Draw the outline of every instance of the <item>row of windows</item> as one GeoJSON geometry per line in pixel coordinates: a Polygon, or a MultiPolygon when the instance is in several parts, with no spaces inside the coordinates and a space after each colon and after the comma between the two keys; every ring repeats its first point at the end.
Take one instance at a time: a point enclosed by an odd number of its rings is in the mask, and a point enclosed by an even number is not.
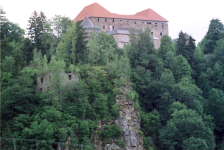
{"type": "MultiPolygon", "coordinates": [[[[146,23],[151,25],[153,23],[150,22],[148,22],[146,23]]],[[[107,18],[105,18],[105,22],[107,22],[107,18]]],[[[114,18],[113,17],[112,22],[114,22],[114,18]]],[[[157,23],[155,23],[156,28],[157,27],[157,23]]],[[[164,24],[162,24],[162,29],[164,26],[164,24]]],[[[99,16],[98,18],[98,23],[99,21],[99,16]]],[[[127,22],[129,22],[128,19],[127,22]]],[[[144,23],[146,22],[141,22],[144,23]]],[[[120,21],[122,21],[121,19],[120,21]]],[[[136,25],[136,22],[135,23],[136,25]]]]}
{"type": "MultiPolygon", "coordinates": [[[[69,80],[73,79],[72,78],[72,75],[68,75],[69,80]]],[[[40,82],[43,83],[43,78],[42,79],[41,77],[40,82]]],[[[51,80],[51,76],[49,76],[49,83],[51,80]]]]}
{"type": "MultiPolygon", "coordinates": [[[[161,31],[160,34],[161,37],[163,35],[161,31]]],[[[153,32],[151,32],[151,35],[153,35],[153,32]]]]}

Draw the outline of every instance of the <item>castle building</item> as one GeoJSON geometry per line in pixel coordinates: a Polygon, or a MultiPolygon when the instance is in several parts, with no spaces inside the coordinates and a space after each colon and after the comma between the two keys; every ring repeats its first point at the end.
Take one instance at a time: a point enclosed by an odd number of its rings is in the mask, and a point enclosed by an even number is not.
{"type": "Polygon", "coordinates": [[[128,43],[129,41],[128,35],[130,34],[129,32],[131,28],[135,28],[136,30],[145,29],[148,27],[151,29],[151,34],[154,41],[155,48],[159,48],[162,36],[167,34],[168,35],[169,34],[168,29],[168,21],[151,9],[150,8],[143,11],[139,12],[134,15],[121,15],[113,13],[110,12],[97,3],[93,3],[83,8],[83,10],[78,14],[74,20],[74,22],[83,21],[83,23],[86,16],[93,26],[107,33],[113,35],[118,44],[118,47],[123,48],[125,43],[128,43]]]}

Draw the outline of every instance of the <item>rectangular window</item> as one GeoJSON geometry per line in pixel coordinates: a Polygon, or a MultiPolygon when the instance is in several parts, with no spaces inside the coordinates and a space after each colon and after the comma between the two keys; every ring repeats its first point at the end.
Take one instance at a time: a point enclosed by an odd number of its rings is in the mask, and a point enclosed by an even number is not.
{"type": "Polygon", "coordinates": [[[105,28],[104,24],[103,27],[104,28],[105,28]]]}
{"type": "Polygon", "coordinates": [[[113,21],[114,23],[114,19],[113,17],[113,21]]]}
{"type": "Polygon", "coordinates": [[[43,83],[43,78],[41,78],[41,83],[43,83]]]}
{"type": "Polygon", "coordinates": [[[114,30],[114,25],[113,28],[114,30]]]}
{"type": "Polygon", "coordinates": [[[151,25],[151,22],[148,22],[146,23],[151,25]]]}
{"type": "Polygon", "coordinates": [[[107,19],[105,17],[105,22],[107,22],[107,19]]]}
{"type": "Polygon", "coordinates": [[[160,36],[162,36],[162,32],[161,31],[160,36]]]}
{"type": "Polygon", "coordinates": [[[99,16],[98,18],[98,23],[99,21],[99,16]]]}
{"type": "Polygon", "coordinates": [[[163,23],[162,25],[162,29],[164,27],[163,23]]]}
{"type": "Polygon", "coordinates": [[[151,32],[151,35],[153,35],[153,32],[151,32]]]}
{"type": "Polygon", "coordinates": [[[69,74],[69,80],[73,79],[72,78],[71,74],[70,76],[69,74]]]}
{"type": "Polygon", "coordinates": [[[42,92],[42,88],[40,88],[40,92],[42,92]]]}

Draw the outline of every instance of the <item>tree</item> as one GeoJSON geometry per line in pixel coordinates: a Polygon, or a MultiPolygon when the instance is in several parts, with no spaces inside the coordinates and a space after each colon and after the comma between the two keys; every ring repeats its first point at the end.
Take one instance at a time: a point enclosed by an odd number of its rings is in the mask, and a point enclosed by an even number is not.
{"type": "Polygon", "coordinates": [[[131,67],[134,68],[138,66],[141,66],[146,68],[146,70],[148,66],[149,56],[150,54],[154,54],[155,52],[154,44],[152,39],[151,32],[149,28],[148,28],[144,31],[140,30],[140,31],[139,35],[135,35],[135,30],[133,29],[131,30],[130,41],[130,46],[127,47],[128,57],[129,58],[131,67]]]}
{"type": "Polygon", "coordinates": [[[15,62],[14,58],[11,56],[8,57],[7,55],[4,60],[4,65],[3,63],[4,68],[1,70],[12,74],[14,70],[14,66],[15,62]]]}
{"type": "Polygon", "coordinates": [[[95,33],[91,32],[89,37],[88,46],[89,44],[88,51],[88,63],[92,65],[93,64],[97,64],[100,58],[99,46],[98,45],[96,35],[95,33]]]}
{"type": "Polygon", "coordinates": [[[167,51],[168,52],[170,51],[173,52],[175,51],[175,48],[171,38],[167,35],[164,35],[163,37],[162,35],[161,42],[160,46],[157,52],[159,57],[163,59],[164,61],[166,58],[167,51]]]}
{"type": "Polygon", "coordinates": [[[194,41],[192,37],[190,36],[187,43],[187,51],[189,52],[188,59],[188,63],[192,66],[196,65],[195,64],[195,52],[196,46],[194,41]]]}
{"type": "Polygon", "coordinates": [[[185,34],[181,31],[179,34],[179,38],[177,39],[176,46],[176,53],[177,55],[181,55],[187,59],[188,63],[192,66],[194,65],[194,61],[195,49],[196,48],[195,43],[192,37],[190,35],[188,40],[187,38],[186,40],[186,38],[185,34]]]}
{"type": "MultiPolygon", "coordinates": [[[[161,143],[161,148],[166,149],[172,150],[175,149],[182,149],[187,148],[187,144],[194,143],[190,142],[190,141],[194,139],[201,143],[197,143],[198,145],[202,145],[204,148],[208,147],[208,149],[214,149],[215,147],[215,142],[213,133],[210,128],[206,126],[201,117],[197,112],[191,109],[184,108],[184,107],[180,108],[179,105],[184,105],[178,102],[174,102],[170,107],[170,109],[173,109],[171,116],[173,117],[167,122],[167,125],[160,130],[160,136],[159,136],[161,143]],[[180,109],[176,109],[177,105],[180,109]]],[[[192,148],[198,147],[195,145],[191,145],[191,149],[192,148]]]]}
{"type": "Polygon", "coordinates": [[[50,82],[49,89],[51,91],[50,94],[52,95],[51,98],[53,101],[53,105],[57,106],[61,103],[62,99],[62,93],[65,88],[64,82],[65,80],[64,72],[65,66],[65,62],[63,60],[59,60],[57,61],[55,56],[52,56],[49,69],[50,70],[52,74],[52,78],[50,82]]]}
{"type": "Polygon", "coordinates": [[[205,112],[208,114],[213,116],[214,118],[215,128],[214,132],[216,137],[216,141],[217,145],[221,144],[223,142],[224,124],[223,125],[224,119],[223,117],[224,113],[224,96],[223,92],[219,89],[212,88],[209,93],[209,97],[206,103],[205,104],[205,112]]]}
{"type": "Polygon", "coordinates": [[[81,22],[78,22],[76,26],[77,39],[75,40],[77,41],[75,45],[76,51],[76,63],[82,62],[86,62],[87,52],[87,44],[88,42],[87,37],[87,33],[86,33],[84,28],[81,26],[81,22]]]}
{"type": "Polygon", "coordinates": [[[187,40],[184,33],[181,31],[179,34],[178,38],[176,42],[176,53],[177,55],[181,55],[185,57],[187,60],[188,58],[188,54],[189,52],[187,50],[187,44],[186,46],[187,40]]]}
{"type": "Polygon", "coordinates": [[[189,76],[191,76],[191,68],[186,59],[187,58],[182,57],[184,56],[178,55],[180,56],[177,56],[175,60],[175,64],[172,66],[171,67],[173,68],[171,68],[174,74],[176,81],[180,81],[181,79],[181,78],[189,76]]]}
{"type": "Polygon", "coordinates": [[[13,42],[11,41],[15,40],[15,42],[22,42],[22,41],[24,37],[25,31],[19,27],[19,25],[8,21],[7,22],[3,22],[1,28],[1,39],[6,38],[7,38],[9,42],[13,42]]]}
{"type": "Polygon", "coordinates": [[[75,60],[76,62],[76,57],[78,57],[74,54],[76,54],[76,49],[75,47],[77,35],[76,32],[76,23],[73,23],[69,28],[67,32],[63,35],[61,40],[58,45],[56,50],[57,58],[60,60],[64,60],[66,64],[67,68],[72,62],[73,64],[74,65],[75,60]]]}
{"type": "Polygon", "coordinates": [[[214,54],[213,52],[215,59],[214,61],[217,61],[215,62],[220,61],[222,65],[223,63],[224,65],[224,39],[222,39],[216,42],[216,46],[214,48],[214,54]]]}
{"type": "Polygon", "coordinates": [[[39,50],[41,50],[42,54],[46,54],[46,50],[45,52],[43,46],[42,41],[43,43],[42,35],[45,31],[44,25],[46,22],[46,17],[42,11],[41,11],[39,15],[36,11],[34,11],[29,19],[29,24],[27,30],[28,28],[28,34],[31,40],[35,47],[39,50]]]}
{"type": "Polygon", "coordinates": [[[72,24],[72,20],[70,18],[63,16],[59,15],[55,15],[52,19],[52,24],[53,28],[56,32],[56,35],[58,39],[62,39],[61,38],[63,35],[68,29],[72,24]]]}
{"type": "Polygon", "coordinates": [[[17,50],[15,56],[14,54],[15,66],[15,74],[17,75],[23,68],[24,66],[25,68],[25,64],[26,64],[24,59],[23,58],[23,57],[20,50],[17,50]]]}
{"type": "Polygon", "coordinates": [[[221,23],[219,19],[212,19],[210,22],[209,28],[207,33],[206,34],[205,39],[204,46],[202,50],[203,50],[205,54],[212,53],[213,53],[216,43],[216,42],[222,38],[223,38],[223,34],[222,32],[224,28],[222,23],[221,23]]]}
{"type": "Polygon", "coordinates": [[[33,60],[34,46],[29,38],[25,38],[23,42],[23,44],[21,50],[25,60],[27,63],[27,64],[31,64],[29,63],[33,60]]]}

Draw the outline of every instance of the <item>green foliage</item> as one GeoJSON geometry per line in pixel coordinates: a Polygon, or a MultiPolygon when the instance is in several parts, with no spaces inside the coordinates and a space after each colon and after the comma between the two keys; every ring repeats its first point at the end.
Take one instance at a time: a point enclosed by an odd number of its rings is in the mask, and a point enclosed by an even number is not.
{"type": "Polygon", "coordinates": [[[143,33],[142,29],[137,37],[135,34],[135,30],[133,29],[132,29],[130,37],[130,43],[131,45],[127,47],[128,57],[129,58],[131,67],[134,68],[138,66],[146,67],[147,69],[148,63],[149,59],[150,61],[149,55],[155,53],[155,50],[151,35],[151,32],[149,28],[147,28],[143,33]]]}
{"type": "Polygon", "coordinates": [[[167,35],[164,35],[163,37],[162,35],[161,42],[159,49],[157,50],[158,56],[164,60],[166,59],[166,56],[167,52],[174,52],[175,48],[171,38],[167,35]]]}
{"type": "Polygon", "coordinates": [[[119,139],[117,145],[118,143],[118,146],[125,148],[126,144],[125,143],[122,139],[119,139]]]}
{"type": "Polygon", "coordinates": [[[59,60],[64,60],[66,64],[67,68],[72,62],[73,66],[75,61],[76,61],[76,56],[74,54],[76,53],[76,49],[75,47],[77,35],[76,32],[76,23],[73,23],[68,29],[68,31],[63,35],[61,40],[58,45],[56,51],[57,56],[59,60]]]}
{"type": "Polygon", "coordinates": [[[208,149],[214,149],[215,145],[215,142],[213,133],[209,127],[206,127],[200,115],[195,111],[191,109],[184,109],[187,107],[183,105],[181,109],[178,105],[178,107],[182,110],[175,109],[174,106],[177,107],[174,105],[172,106],[174,110],[174,111],[171,115],[172,117],[167,123],[165,127],[163,127],[160,131],[160,136],[159,136],[161,143],[161,147],[165,149],[179,149],[188,148],[185,144],[196,143],[193,141],[197,140],[198,142],[201,141],[198,145],[191,145],[193,149],[200,145],[204,147],[208,146],[208,149]]]}
{"type": "Polygon", "coordinates": [[[178,57],[177,55],[174,66],[171,67],[172,70],[174,74],[176,81],[180,81],[182,79],[180,78],[191,76],[191,68],[186,59],[187,58],[182,57],[184,56],[179,55],[178,57]]]}
{"type": "Polygon", "coordinates": [[[45,14],[41,11],[39,15],[36,11],[34,11],[29,19],[29,24],[27,30],[28,28],[28,33],[30,40],[31,38],[32,43],[34,43],[35,47],[39,50],[41,50],[42,54],[46,54],[46,51],[44,50],[43,43],[42,45],[43,40],[42,36],[45,31],[44,25],[46,22],[46,18],[45,14]]]}
{"type": "Polygon", "coordinates": [[[223,32],[222,34],[223,29],[223,25],[220,21],[219,19],[212,19],[210,22],[209,28],[207,33],[206,34],[206,35],[203,42],[201,43],[203,52],[206,54],[211,53],[213,53],[216,43],[216,42],[222,38],[223,38],[223,32]]]}
{"type": "Polygon", "coordinates": [[[183,150],[209,150],[209,149],[205,140],[198,138],[190,137],[190,138],[183,141],[183,150]]]}
{"type": "Polygon", "coordinates": [[[144,149],[145,148],[148,150],[153,150],[153,147],[151,145],[151,138],[149,137],[144,137],[143,139],[144,143],[143,147],[144,145],[144,149]]]}
{"type": "Polygon", "coordinates": [[[102,133],[103,138],[110,139],[119,138],[121,135],[122,131],[120,127],[116,125],[110,126],[106,126],[108,125],[104,126],[104,131],[102,133]]]}
{"type": "Polygon", "coordinates": [[[141,129],[143,132],[145,136],[151,136],[155,138],[158,138],[159,134],[159,131],[161,127],[160,115],[158,111],[154,110],[152,112],[148,113],[141,112],[140,117],[141,115],[141,127],[142,127],[141,129]]]}

